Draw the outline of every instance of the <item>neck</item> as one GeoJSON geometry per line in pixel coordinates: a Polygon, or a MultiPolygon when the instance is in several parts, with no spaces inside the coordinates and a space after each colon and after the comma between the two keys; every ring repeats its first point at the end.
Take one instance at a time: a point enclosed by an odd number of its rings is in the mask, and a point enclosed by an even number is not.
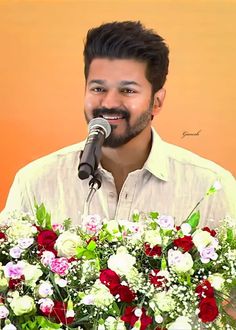
{"type": "Polygon", "coordinates": [[[151,128],[142,131],[141,133],[126,144],[118,148],[112,149],[114,148],[103,147],[102,152],[102,158],[101,163],[104,168],[110,172],[115,176],[118,172],[121,176],[126,177],[129,172],[142,168],[149,155],[151,147],[151,128]]]}

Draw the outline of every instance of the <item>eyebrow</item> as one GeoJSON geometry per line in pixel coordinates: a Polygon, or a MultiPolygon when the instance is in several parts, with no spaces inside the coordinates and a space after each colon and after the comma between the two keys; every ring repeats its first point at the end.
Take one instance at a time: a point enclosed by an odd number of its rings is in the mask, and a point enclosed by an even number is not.
{"type": "MultiPolygon", "coordinates": [[[[130,81],[124,80],[120,82],[120,86],[123,86],[121,87],[131,85],[141,86],[141,85],[134,81],[130,81]]],[[[90,85],[96,83],[94,84],[98,84],[102,85],[106,84],[106,81],[105,80],[95,79],[93,80],[91,80],[88,84],[90,85]]]]}

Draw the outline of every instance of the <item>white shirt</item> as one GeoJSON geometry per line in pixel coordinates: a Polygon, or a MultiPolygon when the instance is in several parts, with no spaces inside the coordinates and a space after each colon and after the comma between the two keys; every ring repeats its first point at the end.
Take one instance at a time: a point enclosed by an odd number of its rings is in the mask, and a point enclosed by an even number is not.
{"type": "MultiPolygon", "coordinates": [[[[89,214],[99,214],[102,218],[113,219],[131,219],[134,211],[138,210],[142,212],[156,211],[160,214],[174,216],[177,225],[184,221],[198,202],[206,193],[216,180],[221,182],[222,188],[213,195],[205,198],[198,208],[201,215],[201,226],[217,227],[219,220],[228,215],[236,219],[236,181],[230,173],[216,164],[189,151],[163,141],[153,128],[152,148],[143,168],[130,173],[126,179],[118,198],[112,174],[99,166],[102,176],[102,186],[94,196],[89,209],[89,214]]],[[[34,212],[34,198],[38,204],[43,202],[52,216],[53,223],[60,223],[69,216],[75,225],[81,223],[81,216],[85,211],[85,203],[88,193],[88,185],[89,179],[83,180],[78,179],[78,169],[80,154],[83,149],[85,141],[65,148],[64,148],[29,164],[18,172],[9,193],[5,209],[3,213],[17,209],[29,212],[34,212]]]]}

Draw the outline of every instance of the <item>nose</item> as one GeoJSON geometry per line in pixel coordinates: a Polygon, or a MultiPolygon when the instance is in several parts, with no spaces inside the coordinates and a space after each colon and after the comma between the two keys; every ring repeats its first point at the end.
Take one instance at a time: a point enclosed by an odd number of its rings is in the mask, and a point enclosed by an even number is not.
{"type": "Polygon", "coordinates": [[[118,91],[114,90],[109,90],[104,93],[101,102],[101,106],[105,108],[111,109],[112,108],[119,108],[121,105],[121,96],[118,91]]]}

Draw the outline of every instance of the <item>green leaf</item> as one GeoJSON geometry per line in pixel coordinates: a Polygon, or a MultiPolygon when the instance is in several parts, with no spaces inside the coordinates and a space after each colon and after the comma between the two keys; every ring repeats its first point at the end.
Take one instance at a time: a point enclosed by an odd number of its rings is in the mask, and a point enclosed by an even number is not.
{"type": "Polygon", "coordinates": [[[197,227],[199,223],[200,217],[200,212],[198,211],[194,213],[187,219],[187,222],[193,229],[197,227]]]}
{"type": "Polygon", "coordinates": [[[231,243],[234,238],[233,228],[232,230],[232,228],[228,228],[227,231],[227,237],[226,241],[230,243],[230,241],[231,243]]]}
{"type": "Polygon", "coordinates": [[[167,263],[165,258],[163,257],[161,261],[161,270],[166,270],[167,268],[167,263]]]}
{"type": "Polygon", "coordinates": [[[96,255],[93,251],[85,250],[83,254],[84,257],[89,260],[90,259],[95,259],[96,257],[96,255]]]}
{"type": "Polygon", "coordinates": [[[51,221],[51,215],[47,212],[45,207],[43,203],[40,206],[36,205],[35,204],[36,210],[36,216],[39,226],[40,226],[45,229],[50,229],[52,228],[51,221]]]}
{"type": "Polygon", "coordinates": [[[140,217],[140,215],[136,213],[137,214],[133,214],[132,217],[133,222],[138,222],[140,217]]]}
{"type": "Polygon", "coordinates": [[[88,245],[87,248],[87,250],[92,251],[94,251],[95,250],[97,245],[96,246],[96,242],[93,240],[91,240],[88,245]]]}
{"type": "Polygon", "coordinates": [[[81,258],[86,250],[84,247],[78,247],[76,250],[76,256],[77,258],[81,258]]]}
{"type": "Polygon", "coordinates": [[[159,215],[159,213],[157,212],[150,212],[150,217],[153,219],[157,219],[159,215]]]}

